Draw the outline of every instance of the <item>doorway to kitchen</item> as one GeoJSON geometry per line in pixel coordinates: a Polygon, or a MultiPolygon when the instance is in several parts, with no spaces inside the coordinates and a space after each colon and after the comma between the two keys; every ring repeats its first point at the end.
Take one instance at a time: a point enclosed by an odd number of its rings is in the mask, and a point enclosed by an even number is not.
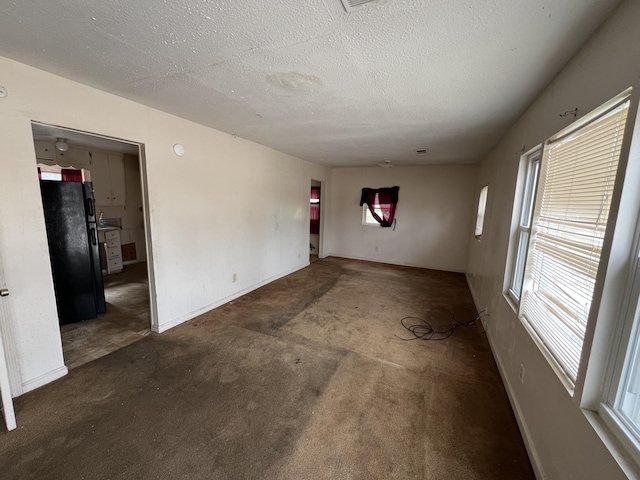
{"type": "Polygon", "coordinates": [[[146,172],[143,145],[96,134],[32,122],[32,127],[37,167],[33,172],[39,176],[55,293],[65,364],[70,370],[142,339],[150,333],[155,320],[154,286],[148,220],[148,200],[146,190],[146,172]]]}
{"type": "Polygon", "coordinates": [[[309,258],[310,264],[319,258],[320,252],[320,223],[321,213],[321,181],[311,180],[310,195],[310,219],[309,258]]]}

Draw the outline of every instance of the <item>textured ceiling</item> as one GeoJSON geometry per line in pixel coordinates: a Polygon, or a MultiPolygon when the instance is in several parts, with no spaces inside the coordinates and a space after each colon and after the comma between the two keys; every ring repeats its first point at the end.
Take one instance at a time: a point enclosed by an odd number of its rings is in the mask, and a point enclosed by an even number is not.
{"type": "Polygon", "coordinates": [[[0,5],[0,54],[54,73],[315,162],[331,166],[373,165],[389,160],[396,165],[440,162],[467,163],[479,160],[610,13],[620,0],[376,0],[348,14],[339,0],[127,0],[93,1],[79,0],[17,1],[1,0],[0,5]],[[428,149],[427,156],[416,156],[416,149],[428,149]]]}

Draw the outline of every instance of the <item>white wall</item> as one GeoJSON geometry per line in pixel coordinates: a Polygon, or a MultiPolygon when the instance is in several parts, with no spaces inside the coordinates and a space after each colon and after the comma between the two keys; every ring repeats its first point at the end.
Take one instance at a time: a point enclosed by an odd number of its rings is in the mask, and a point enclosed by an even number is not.
{"type": "Polygon", "coordinates": [[[154,330],[163,331],[271,280],[308,265],[309,187],[312,178],[323,181],[323,192],[330,192],[329,170],[273,150],[0,57],[1,81],[9,96],[0,100],[0,170],[0,253],[4,267],[4,283],[12,292],[5,300],[9,314],[9,319],[0,318],[0,325],[16,367],[12,373],[13,394],[18,395],[65,374],[38,180],[34,166],[35,154],[30,121],[36,121],[144,143],[148,186],[150,229],[157,300],[157,316],[154,330]],[[186,155],[178,158],[171,152],[174,143],[184,144],[186,155]],[[235,272],[238,281],[231,282],[235,272]]]}
{"type": "Polygon", "coordinates": [[[333,169],[332,176],[331,213],[328,246],[331,255],[395,264],[462,272],[466,269],[468,246],[468,234],[474,223],[476,188],[476,165],[440,166],[430,166],[382,168],[378,167],[333,169]],[[397,220],[396,229],[362,225],[362,208],[359,204],[362,188],[396,187],[400,187],[396,216],[397,220]]]}
{"type": "Polygon", "coordinates": [[[570,396],[503,296],[503,285],[509,240],[512,229],[512,213],[519,162],[519,151],[525,146],[529,150],[572,122],[575,117],[559,117],[561,113],[578,107],[580,115],[584,115],[630,86],[640,89],[640,31],[637,27],[640,16],[640,1],[633,0],[625,2],[590,40],[520,118],[496,147],[481,163],[477,185],[490,184],[484,240],[479,243],[468,233],[470,247],[468,278],[478,309],[488,306],[490,314],[486,327],[489,338],[540,478],[559,479],[611,479],[626,478],[625,474],[574,400],[570,396]],[[520,364],[526,365],[524,385],[519,379],[520,364]]]}

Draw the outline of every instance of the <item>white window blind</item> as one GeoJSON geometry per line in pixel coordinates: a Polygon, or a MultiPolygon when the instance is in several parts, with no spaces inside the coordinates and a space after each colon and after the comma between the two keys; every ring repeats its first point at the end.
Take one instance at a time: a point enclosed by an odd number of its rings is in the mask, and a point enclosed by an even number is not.
{"type": "Polygon", "coordinates": [[[629,104],[628,100],[606,114],[564,136],[549,141],[544,151],[532,224],[531,237],[525,270],[520,312],[522,317],[534,330],[564,372],[571,385],[575,384],[606,229],[629,104]]]}

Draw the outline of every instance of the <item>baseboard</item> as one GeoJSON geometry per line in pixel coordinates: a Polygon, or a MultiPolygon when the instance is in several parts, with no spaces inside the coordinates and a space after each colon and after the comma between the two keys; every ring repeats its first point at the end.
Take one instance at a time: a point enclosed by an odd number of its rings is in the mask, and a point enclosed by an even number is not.
{"type": "Polygon", "coordinates": [[[421,265],[412,263],[404,262],[393,262],[385,261],[378,259],[374,259],[365,257],[345,255],[343,254],[332,254],[325,255],[332,257],[350,259],[390,265],[405,266],[409,267],[418,268],[441,271],[445,272],[462,273],[466,272],[463,270],[451,269],[447,269],[440,266],[421,265]]]}
{"type": "MultiPolygon", "coordinates": [[[[536,478],[542,480],[547,478],[544,472],[527,424],[524,419],[522,412],[513,390],[511,383],[506,375],[501,359],[497,354],[489,331],[483,319],[483,326],[495,361],[502,381],[506,391],[522,437],[536,478]]],[[[477,310],[480,311],[479,303],[476,292],[475,293],[469,279],[468,273],[466,276],[467,282],[473,300],[477,310]]]]}
{"type": "Polygon", "coordinates": [[[33,379],[23,382],[22,386],[23,386],[22,394],[29,392],[56,380],[64,376],[68,373],[67,367],[63,365],[63,366],[39,376],[33,379]]]}
{"type": "Polygon", "coordinates": [[[307,259],[307,262],[257,283],[252,285],[212,303],[158,326],[152,326],[151,330],[156,333],[162,333],[167,331],[202,314],[212,310],[265,285],[295,272],[310,265],[307,259]]]}

